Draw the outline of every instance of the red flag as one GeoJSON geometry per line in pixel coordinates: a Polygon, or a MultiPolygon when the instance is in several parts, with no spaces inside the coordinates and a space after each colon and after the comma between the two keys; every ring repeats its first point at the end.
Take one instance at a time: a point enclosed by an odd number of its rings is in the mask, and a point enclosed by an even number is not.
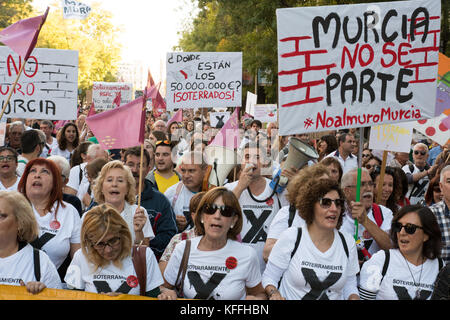
{"type": "Polygon", "coordinates": [[[214,139],[209,145],[212,146],[221,146],[232,149],[236,149],[240,146],[239,127],[239,121],[238,117],[239,113],[239,107],[237,107],[228,120],[217,134],[214,139]]]}
{"type": "Polygon", "coordinates": [[[144,99],[143,95],[129,103],[108,111],[103,112],[86,118],[86,122],[103,148],[106,149],[115,149],[126,148],[140,145],[144,143],[145,123],[145,110],[143,107],[144,99]],[[135,129],[139,127],[139,131],[135,129]]]}
{"type": "Polygon", "coordinates": [[[148,78],[146,87],[149,88],[154,87],[155,85],[154,81],[151,74],[150,70],[148,70],[148,78]]]}
{"type": "Polygon", "coordinates": [[[115,106],[119,107],[121,103],[121,93],[120,91],[116,93],[116,97],[114,98],[113,105],[117,105],[115,106]]]}
{"type": "Polygon", "coordinates": [[[92,103],[89,110],[87,117],[95,115],[96,113],[94,103],[93,101],[92,103]]]}
{"type": "Polygon", "coordinates": [[[156,117],[159,117],[162,113],[166,111],[166,104],[164,100],[158,90],[156,94],[156,98],[154,99],[152,99],[153,108],[153,112],[156,117]]]}
{"type": "Polygon", "coordinates": [[[44,14],[44,15],[21,20],[15,23],[0,31],[0,41],[9,47],[26,61],[28,59],[36,44],[38,36],[42,27],[47,17],[49,10],[48,6],[44,14]]]}

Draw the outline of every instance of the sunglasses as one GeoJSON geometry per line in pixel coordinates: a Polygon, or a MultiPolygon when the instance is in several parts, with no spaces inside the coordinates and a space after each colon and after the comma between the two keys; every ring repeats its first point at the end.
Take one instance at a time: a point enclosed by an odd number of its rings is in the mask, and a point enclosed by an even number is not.
{"type": "Polygon", "coordinates": [[[415,225],[415,224],[408,223],[405,225],[403,225],[399,222],[395,222],[392,227],[392,230],[397,233],[401,232],[401,229],[404,228],[406,233],[411,235],[415,233],[417,229],[418,228],[423,229],[423,227],[415,225]]]}
{"type": "Polygon", "coordinates": [[[155,146],[157,146],[161,144],[165,145],[170,146],[170,141],[168,140],[159,140],[161,141],[157,141],[155,144],[155,146]]]}
{"type": "Polygon", "coordinates": [[[369,154],[362,154],[363,159],[364,158],[372,156],[369,154]]]}
{"type": "Polygon", "coordinates": [[[428,152],[424,151],[416,151],[418,150],[414,151],[414,154],[417,155],[420,153],[422,155],[424,155],[428,152]]]}
{"type": "Polygon", "coordinates": [[[226,205],[206,204],[205,204],[202,211],[207,214],[210,215],[214,214],[217,210],[218,208],[219,210],[221,215],[225,217],[231,217],[235,214],[235,210],[231,207],[226,205]]]}
{"type": "Polygon", "coordinates": [[[93,245],[94,248],[98,250],[103,251],[108,245],[111,249],[112,248],[116,246],[120,243],[121,238],[119,237],[114,237],[109,240],[105,242],[100,242],[96,244],[93,245]]]}
{"type": "Polygon", "coordinates": [[[336,207],[339,208],[343,208],[345,203],[345,200],[343,199],[337,198],[339,199],[333,199],[335,200],[328,198],[320,198],[319,201],[320,206],[325,209],[327,209],[331,207],[332,202],[334,202],[336,207]]]}

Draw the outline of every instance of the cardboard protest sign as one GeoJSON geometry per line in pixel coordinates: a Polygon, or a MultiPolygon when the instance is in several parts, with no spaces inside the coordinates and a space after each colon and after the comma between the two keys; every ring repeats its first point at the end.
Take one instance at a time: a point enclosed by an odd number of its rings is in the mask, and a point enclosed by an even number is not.
{"type": "Polygon", "coordinates": [[[210,123],[211,127],[216,128],[222,128],[229,119],[231,114],[229,113],[231,112],[211,112],[210,115],[210,123]]]}
{"type": "Polygon", "coordinates": [[[173,110],[177,108],[214,107],[235,107],[241,105],[242,87],[242,52],[200,52],[196,53],[178,52],[167,53],[166,67],[167,69],[167,86],[166,101],[168,110],[173,110]]]}
{"type": "MultiPolygon", "coordinates": [[[[3,115],[9,118],[22,118],[64,120],[75,120],[77,115],[78,71],[78,51],[35,48],[29,58],[3,115]]],[[[7,47],[0,46],[0,104],[1,108],[9,95],[9,91],[17,76],[23,61],[19,56],[7,47]]]]}
{"type": "Polygon", "coordinates": [[[409,152],[412,139],[413,129],[413,125],[410,121],[406,123],[394,124],[387,124],[376,126],[372,126],[370,131],[369,144],[370,149],[391,151],[396,152],[409,152]]]}
{"type": "Polygon", "coordinates": [[[245,112],[250,115],[253,116],[254,116],[254,106],[256,105],[257,101],[257,95],[252,93],[248,91],[247,93],[246,106],[245,112]]]}
{"type": "Polygon", "coordinates": [[[379,3],[277,9],[279,88],[279,108],[280,134],[283,135],[411,121],[433,117],[435,106],[438,57],[440,34],[440,24],[441,2],[432,0],[414,0],[379,3]]]}
{"type": "Polygon", "coordinates": [[[89,15],[91,11],[91,7],[87,5],[77,1],[71,0],[61,0],[62,5],[63,17],[65,19],[78,19],[82,20],[87,18],[89,15]]]}
{"type": "Polygon", "coordinates": [[[275,104],[256,104],[254,107],[254,119],[259,120],[263,123],[276,122],[277,122],[277,105],[275,104]]]}
{"type": "Polygon", "coordinates": [[[120,94],[121,101],[120,105],[126,104],[132,101],[133,89],[132,83],[112,82],[94,82],[92,90],[92,99],[95,104],[96,110],[109,110],[115,108],[114,99],[120,94]]]}

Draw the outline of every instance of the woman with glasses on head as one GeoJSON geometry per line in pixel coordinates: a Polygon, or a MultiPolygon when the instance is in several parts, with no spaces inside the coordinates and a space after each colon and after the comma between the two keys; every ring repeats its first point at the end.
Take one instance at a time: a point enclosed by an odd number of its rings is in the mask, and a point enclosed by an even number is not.
{"type": "Polygon", "coordinates": [[[376,252],[361,268],[359,292],[362,299],[373,300],[428,300],[431,296],[436,278],[444,263],[440,258],[441,232],[435,216],[429,208],[418,205],[408,205],[399,210],[392,221],[390,234],[394,249],[376,252]]]}
{"type": "Polygon", "coordinates": [[[315,179],[308,182],[300,189],[296,197],[295,205],[306,224],[299,228],[295,227],[290,228],[283,232],[271,251],[263,277],[263,285],[268,296],[272,300],[326,300],[359,299],[358,295],[356,275],[359,271],[358,258],[355,242],[351,235],[340,233],[338,230],[342,223],[345,201],[343,192],[335,181],[328,179],[319,180],[315,179]]]}
{"type": "Polygon", "coordinates": [[[28,162],[18,186],[18,191],[22,193],[28,199],[32,206],[39,228],[39,237],[31,243],[33,247],[44,250],[48,255],[60,273],[61,280],[65,274],[65,270],[63,263],[69,253],[71,258],[76,250],[80,249],[80,235],[81,223],[80,216],[76,208],[67,202],[63,201],[62,184],[61,172],[53,161],[41,158],[37,158],[28,162]]]}
{"type": "MultiPolygon", "coordinates": [[[[69,288],[97,293],[102,293],[110,295],[129,294],[139,295],[141,290],[137,272],[132,259],[132,237],[128,225],[115,208],[108,204],[102,204],[85,213],[81,233],[81,249],[76,252],[67,273],[65,280],[69,288]]],[[[146,247],[145,258],[146,273],[145,296],[156,297],[160,292],[160,287],[163,283],[163,279],[153,252],[150,248],[146,247]]]]}
{"type": "MultiPolygon", "coordinates": [[[[219,187],[210,190],[204,195],[199,204],[194,220],[196,231],[199,236],[190,240],[180,242],[175,248],[164,272],[165,286],[171,290],[179,283],[177,277],[186,244],[190,241],[190,250],[187,270],[182,289],[185,298],[192,299],[234,300],[251,299],[266,299],[265,293],[261,285],[261,278],[259,262],[254,249],[237,241],[237,237],[241,232],[243,220],[241,208],[235,194],[223,187],[219,187]]],[[[162,299],[176,299],[175,291],[168,291],[163,293],[158,297],[162,299]]]]}

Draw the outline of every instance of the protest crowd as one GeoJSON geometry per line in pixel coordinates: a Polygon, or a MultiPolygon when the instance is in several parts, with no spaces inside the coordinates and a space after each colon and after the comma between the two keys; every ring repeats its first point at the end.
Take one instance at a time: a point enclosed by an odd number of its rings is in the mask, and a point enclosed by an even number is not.
{"type": "MultiPolygon", "coordinates": [[[[109,111],[96,110],[93,102],[79,103],[76,118],[71,120],[7,117],[4,144],[0,148],[0,291],[9,286],[21,286],[34,295],[42,294],[46,288],[68,292],[81,291],[112,296],[127,295],[143,296],[161,300],[189,299],[216,300],[449,300],[450,244],[450,138],[441,144],[415,129],[403,152],[372,148],[371,126],[352,126],[282,135],[283,116],[271,121],[262,121],[240,105],[220,107],[230,117],[216,116],[212,106],[168,108],[149,74],[149,80],[142,96],[124,105],[118,100],[109,111]],[[140,115],[136,123],[131,114],[140,115]]],[[[181,101],[184,96],[179,92],[165,101],[181,101]]],[[[303,123],[314,119],[297,118],[299,128],[303,123]]],[[[186,79],[189,75],[185,69],[180,71],[186,79]]],[[[234,92],[221,98],[234,97],[234,92]]]]}

